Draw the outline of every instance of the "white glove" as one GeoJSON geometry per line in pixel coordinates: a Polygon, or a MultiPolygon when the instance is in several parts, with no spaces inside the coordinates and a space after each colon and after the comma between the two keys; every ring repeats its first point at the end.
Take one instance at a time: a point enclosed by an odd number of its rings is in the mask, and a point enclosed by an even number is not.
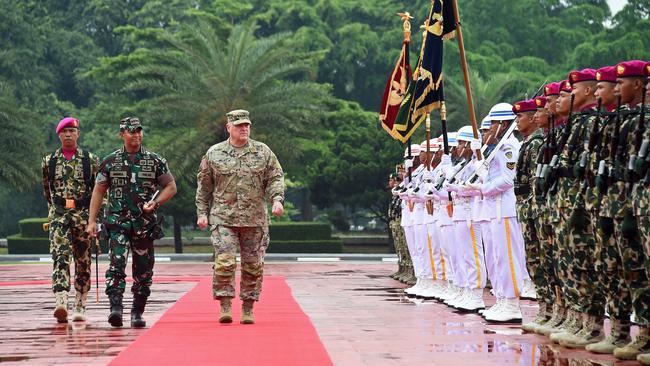
{"type": "Polygon", "coordinates": [[[488,175],[488,167],[484,159],[479,161],[477,160],[474,164],[475,174],[480,178],[481,182],[485,181],[488,175]]]}
{"type": "Polygon", "coordinates": [[[470,143],[470,147],[472,151],[480,150],[481,148],[481,142],[476,139],[472,139],[470,143]]]}
{"type": "Polygon", "coordinates": [[[413,165],[413,160],[411,159],[405,159],[404,164],[405,169],[408,169],[412,167],[413,165]]]}
{"type": "Polygon", "coordinates": [[[441,158],[440,164],[445,165],[451,165],[451,156],[448,154],[443,154],[441,158]]]}

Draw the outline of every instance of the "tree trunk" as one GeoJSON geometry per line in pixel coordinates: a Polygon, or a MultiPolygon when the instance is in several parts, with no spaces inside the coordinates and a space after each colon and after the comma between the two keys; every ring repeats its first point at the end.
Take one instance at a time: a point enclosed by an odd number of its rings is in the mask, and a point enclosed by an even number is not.
{"type": "Polygon", "coordinates": [[[310,188],[305,188],[301,190],[302,199],[301,200],[301,221],[313,221],[313,214],[312,205],[310,201],[310,188]]]}
{"type": "Polygon", "coordinates": [[[173,224],[174,230],[174,239],[175,253],[183,253],[182,244],[181,227],[176,218],[174,218],[174,226],[173,224]]]}

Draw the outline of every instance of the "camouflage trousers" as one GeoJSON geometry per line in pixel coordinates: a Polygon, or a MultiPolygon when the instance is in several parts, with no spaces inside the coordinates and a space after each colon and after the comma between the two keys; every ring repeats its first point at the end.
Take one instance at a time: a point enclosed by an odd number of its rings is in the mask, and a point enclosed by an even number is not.
{"type": "Polygon", "coordinates": [[[538,298],[543,299],[548,299],[548,294],[546,293],[547,283],[541,267],[542,263],[540,256],[540,241],[535,224],[535,220],[521,218],[520,220],[524,242],[526,258],[526,265],[532,280],[535,285],[538,298]]]}
{"type": "Polygon", "coordinates": [[[109,230],[109,258],[110,262],[108,270],[106,272],[106,294],[110,296],[112,294],[123,294],[125,290],[125,272],[129,251],[132,253],[132,269],[133,283],[130,291],[135,295],[146,297],[150,296],[150,289],[152,282],[154,262],[155,263],[153,238],[145,237],[136,237],[133,232],[128,232],[109,230]]]}
{"type": "Polygon", "coordinates": [[[268,227],[234,227],[218,225],[212,232],[211,240],[214,247],[215,255],[213,282],[213,298],[218,299],[225,297],[235,297],[236,252],[239,247],[241,258],[240,296],[241,300],[259,300],[263,279],[264,256],[269,243],[268,227]]]}
{"type": "Polygon", "coordinates": [[[402,227],[399,220],[392,220],[389,225],[390,226],[394,242],[396,252],[398,259],[398,264],[400,268],[412,268],[412,263],[411,259],[406,243],[405,235],[402,227]]]}
{"type": "MultiPolygon", "coordinates": [[[[628,321],[632,311],[632,303],[630,290],[623,278],[623,270],[621,258],[618,249],[617,241],[624,240],[613,233],[610,233],[599,225],[596,231],[596,252],[595,257],[597,260],[596,268],[598,275],[600,285],[604,292],[606,298],[607,310],[611,317],[616,319],[628,321]]],[[[612,218],[600,217],[595,211],[592,215],[592,222],[597,222],[604,225],[614,227],[614,222],[612,218]]]]}
{"type": "Polygon", "coordinates": [[[636,216],[637,221],[639,233],[642,243],[644,243],[644,252],[646,261],[645,266],[649,277],[650,275],[650,216],[636,216]]]}
{"type": "Polygon", "coordinates": [[[532,224],[534,225],[538,241],[538,264],[532,273],[529,265],[529,271],[536,286],[538,299],[546,299],[547,303],[552,303],[556,301],[555,290],[556,277],[555,273],[552,246],[552,240],[549,234],[550,228],[543,226],[549,226],[541,217],[533,220],[532,224]]]}
{"type": "Polygon", "coordinates": [[[73,222],[61,222],[54,220],[50,224],[49,230],[50,250],[53,261],[52,286],[53,292],[70,291],[70,265],[73,259],[75,264],[74,283],[75,290],[79,293],[87,293],[91,285],[90,279],[91,273],[91,238],[85,231],[86,227],[84,224],[73,222]]]}
{"type": "MultiPolygon", "coordinates": [[[[562,293],[569,307],[578,312],[598,316],[603,316],[605,300],[603,291],[598,284],[598,277],[596,270],[594,224],[587,219],[582,225],[574,225],[569,221],[573,211],[569,209],[564,209],[559,211],[561,216],[558,238],[560,245],[560,267],[563,271],[562,286],[562,293]]],[[[576,213],[584,218],[588,214],[584,211],[576,213]]]]}
{"type": "Polygon", "coordinates": [[[643,325],[650,324],[650,281],[645,267],[646,261],[646,257],[644,253],[639,232],[633,237],[625,237],[622,232],[623,218],[614,218],[614,230],[617,240],[618,251],[622,265],[622,277],[624,282],[630,290],[631,298],[632,308],[636,314],[637,323],[643,325]]]}

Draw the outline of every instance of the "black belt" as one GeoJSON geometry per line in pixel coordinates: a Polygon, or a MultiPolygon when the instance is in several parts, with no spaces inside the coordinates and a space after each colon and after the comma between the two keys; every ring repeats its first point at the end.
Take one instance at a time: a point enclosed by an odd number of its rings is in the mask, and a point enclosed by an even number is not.
{"type": "MultiPolygon", "coordinates": [[[[80,209],[82,209],[89,208],[90,202],[90,197],[87,197],[83,198],[74,200],[75,206],[75,208],[80,209]]],[[[53,204],[57,205],[58,206],[66,207],[66,199],[61,197],[54,197],[53,200],[53,204]]]]}
{"type": "Polygon", "coordinates": [[[576,178],[574,174],[573,173],[573,169],[571,168],[567,168],[560,167],[557,171],[557,177],[565,178],[574,179],[576,178]]]}
{"type": "Polygon", "coordinates": [[[526,196],[530,195],[531,191],[531,189],[530,185],[519,185],[521,186],[516,186],[514,187],[514,191],[516,196],[526,196]]]}

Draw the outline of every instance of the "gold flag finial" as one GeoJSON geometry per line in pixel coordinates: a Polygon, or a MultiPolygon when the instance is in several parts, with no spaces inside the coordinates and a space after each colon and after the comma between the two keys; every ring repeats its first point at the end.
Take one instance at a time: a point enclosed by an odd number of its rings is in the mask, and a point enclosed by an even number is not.
{"type": "Polygon", "coordinates": [[[410,42],[411,27],[410,19],[413,19],[409,12],[402,12],[396,14],[400,17],[403,22],[404,40],[404,41],[409,42],[410,42]]]}

